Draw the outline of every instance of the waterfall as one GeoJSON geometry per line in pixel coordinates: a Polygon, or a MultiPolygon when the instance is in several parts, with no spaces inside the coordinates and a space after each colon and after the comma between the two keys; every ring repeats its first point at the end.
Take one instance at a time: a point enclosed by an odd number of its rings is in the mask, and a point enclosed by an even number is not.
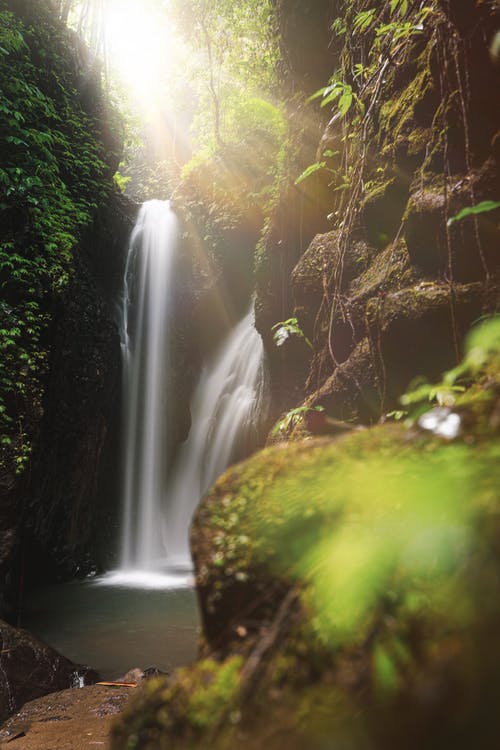
{"type": "Polygon", "coordinates": [[[168,202],[153,200],[143,205],[131,237],[125,270],[121,324],[121,338],[123,369],[123,395],[124,431],[122,568],[153,569],[164,555],[163,541],[158,523],[162,513],[161,499],[165,486],[165,468],[168,452],[168,376],[170,367],[169,356],[169,310],[173,287],[173,265],[178,233],[176,218],[168,202]]]}
{"type": "Polygon", "coordinates": [[[169,325],[175,280],[175,263],[178,234],[176,217],[167,201],[149,201],[143,205],[130,240],[124,279],[120,326],[123,367],[123,509],[121,571],[116,582],[132,581],[127,572],[136,571],[138,585],[148,580],[149,574],[163,570],[190,566],[188,531],[191,517],[202,495],[231,462],[256,447],[259,424],[266,405],[263,343],[254,326],[253,302],[247,315],[236,325],[209,364],[204,367],[191,404],[192,421],[188,439],[181,445],[168,477],[166,469],[173,451],[169,443],[169,429],[172,425],[169,405],[176,396],[171,391],[169,373],[172,369],[169,325]]]}
{"type": "Polygon", "coordinates": [[[231,332],[210,364],[204,367],[191,403],[192,425],[186,442],[182,445],[169,485],[167,509],[164,526],[164,532],[169,558],[174,565],[182,565],[189,561],[188,529],[191,517],[201,497],[233,460],[247,454],[257,446],[259,427],[267,405],[265,381],[263,341],[255,328],[254,306],[252,302],[250,310],[231,332]]]}

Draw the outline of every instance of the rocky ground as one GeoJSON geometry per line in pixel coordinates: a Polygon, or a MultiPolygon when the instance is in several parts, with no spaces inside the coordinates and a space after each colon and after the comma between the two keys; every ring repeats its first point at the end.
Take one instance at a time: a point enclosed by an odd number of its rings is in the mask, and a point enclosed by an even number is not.
{"type": "Polygon", "coordinates": [[[7,750],[75,750],[90,750],[108,747],[108,735],[113,718],[123,709],[133,691],[131,687],[93,685],[79,689],[68,689],[39,698],[28,703],[5,723],[0,730],[0,748],[7,750]]]}

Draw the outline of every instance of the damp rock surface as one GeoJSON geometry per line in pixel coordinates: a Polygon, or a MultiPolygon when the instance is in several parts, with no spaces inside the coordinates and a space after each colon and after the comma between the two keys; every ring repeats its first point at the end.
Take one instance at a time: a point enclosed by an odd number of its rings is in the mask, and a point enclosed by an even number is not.
{"type": "Polygon", "coordinates": [[[41,696],[76,685],[83,681],[89,684],[99,679],[97,673],[89,668],[75,664],[25,630],[15,628],[0,620],[0,720],[4,720],[25,703],[41,696]]]}

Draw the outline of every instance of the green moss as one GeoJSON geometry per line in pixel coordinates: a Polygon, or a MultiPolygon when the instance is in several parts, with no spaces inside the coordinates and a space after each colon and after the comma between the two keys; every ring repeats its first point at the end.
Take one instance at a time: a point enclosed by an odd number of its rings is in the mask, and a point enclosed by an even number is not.
{"type": "Polygon", "coordinates": [[[197,748],[203,733],[215,728],[233,703],[237,707],[239,676],[242,664],[241,658],[235,655],[221,664],[207,658],[192,668],[184,668],[177,671],[174,680],[168,681],[163,678],[149,680],[122,715],[113,730],[112,747],[134,750],[173,748],[197,748]]]}
{"type": "Polygon", "coordinates": [[[188,720],[194,728],[205,729],[215,725],[221,718],[237,694],[239,673],[242,665],[242,659],[237,656],[229,659],[220,665],[212,660],[206,660],[200,663],[197,668],[198,683],[193,688],[189,696],[189,703],[186,715],[188,720]]]}
{"type": "Polygon", "coordinates": [[[409,83],[404,90],[382,104],[379,113],[379,138],[385,152],[392,152],[395,144],[403,138],[412,140],[412,149],[415,150],[416,141],[415,120],[415,106],[424,99],[433,86],[432,76],[428,66],[427,53],[421,57],[420,67],[422,68],[409,83]]]}
{"type": "Polygon", "coordinates": [[[378,299],[377,295],[380,291],[386,294],[393,289],[401,288],[414,281],[417,275],[415,269],[410,266],[407,248],[404,240],[399,240],[397,244],[391,245],[376,255],[372,263],[352,284],[350,289],[353,309],[361,304],[363,313],[367,301],[371,298],[378,299]]]}
{"type": "Polygon", "coordinates": [[[408,154],[411,156],[417,156],[425,154],[426,149],[431,139],[432,135],[431,129],[417,127],[411,131],[408,137],[408,154]]]}
{"type": "MultiPolygon", "coordinates": [[[[320,615],[326,630],[330,629],[328,612],[332,612],[334,637],[342,639],[351,632],[370,627],[371,616],[383,591],[388,590],[399,565],[397,561],[421,523],[433,523],[443,511],[450,514],[450,521],[466,528],[474,511],[477,489],[482,483],[483,462],[490,467],[499,446],[479,450],[465,445],[441,446],[431,443],[404,443],[402,429],[379,428],[326,444],[310,442],[269,449],[221,479],[214,488],[202,514],[204,534],[208,534],[231,567],[251,575],[267,566],[271,575],[288,578],[290,582],[308,580],[316,566],[325,566],[324,591],[321,575],[310,593],[310,603],[320,615]],[[338,597],[333,593],[338,579],[338,597]],[[465,516],[464,497],[468,497],[465,516]],[[359,560],[353,553],[359,548],[359,560]],[[343,571],[340,579],[334,571],[343,571]],[[435,507],[435,517],[428,501],[435,507]],[[424,516],[418,520],[419,508],[424,516]]],[[[204,562],[205,585],[212,576],[222,581],[223,588],[231,588],[231,579],[217,574],[213,557],[204,562]]]]}

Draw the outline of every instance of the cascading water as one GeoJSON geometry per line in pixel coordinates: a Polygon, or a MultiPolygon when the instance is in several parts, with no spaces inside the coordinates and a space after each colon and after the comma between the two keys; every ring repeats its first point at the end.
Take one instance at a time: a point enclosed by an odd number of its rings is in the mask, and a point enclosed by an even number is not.
{"type": "Polygon", "coordinates": [[[266,396],[263,341],[254,326],[254,306],[252,302],[251,309],[232,331],[209,366],[204,368],[191,404],[192,424],[188,438],[182,447],[169,485],[167,509],[164,525],[164,534],[168,551],[168,557],[174,565],[182,565],[189,561],[188,530],[191,517],[201,497],[235,457],[248,453],[251,448],[256,446],[259,427],[266,408],[266,396]]]}
{"type": "Polygon", "coordinates": [[[116,583],[154,585],[150,573],[190,566],[188,530],[191,517],[202,495],[232,461],[255,447],[259,424],[266,405],[263,342],[255,328],[253,307],[231,332],[210,364],[204,368],[192,401],[192,423],[189,435],[167,477],[165,469],[169,454],[169,400],[176,395],[169,392],[171,304],[178,233],[176,218],[168,202],[150,201],[142,207],[130,241],[125,273],[121,322],[121,339],[123,363],[124,415],[123,518],[121,571],[114,579],[116,583]]]}
{"type": "Polygon", "coordinates": [[[174,258],[178,235],[177,220],[168,202],[153,200],[143,205],[131,237],[125,271],[122,314],[121,339],[123,364],[124,412],[124,428],[123,527],[121,568],[150,570],[158,567],[165,553],[158,521],[162,513],[161,499],[165,488],[165,467],[168,450],[167,440],[168,436],[169,311],[171,301],[174,258]]]}

